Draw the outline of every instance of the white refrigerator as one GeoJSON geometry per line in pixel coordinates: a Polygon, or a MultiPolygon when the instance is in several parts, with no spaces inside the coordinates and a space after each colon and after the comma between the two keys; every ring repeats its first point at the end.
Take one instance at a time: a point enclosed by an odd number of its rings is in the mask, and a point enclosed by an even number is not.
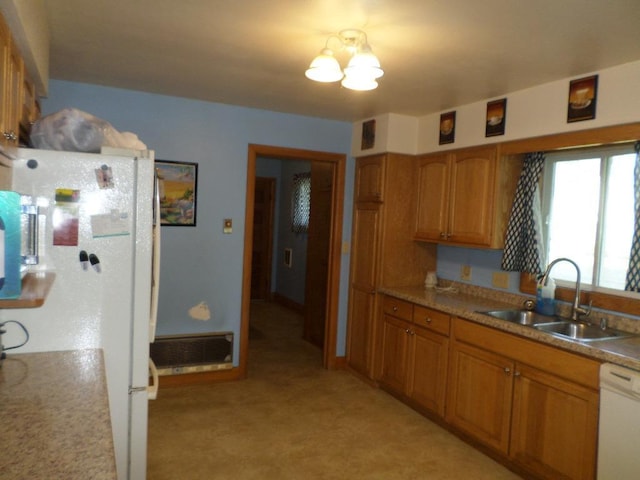
{"type": "MultiPolygon", "coordinates": [[[[50,270],[55,272],[55,279],[44,305],[37,308],[0,311],[3,320],[10,319],[21,321],[30,333],[30,341],[14,353],[102,348],[104,355],[118,479],[139,479],[146,477],[148,399],[155,398],[157,379],[149,385],[150,368],[149,345],[154,340],[159,266],[159,220],[153,151],[112,151],[96,154],[18,149],[12,162],[12,189],[40,205],[37,226],[39,263],[29,266],[28,270],[50,270]]],[[[21,340],[7,338],[8,345],[21,340]]]]}

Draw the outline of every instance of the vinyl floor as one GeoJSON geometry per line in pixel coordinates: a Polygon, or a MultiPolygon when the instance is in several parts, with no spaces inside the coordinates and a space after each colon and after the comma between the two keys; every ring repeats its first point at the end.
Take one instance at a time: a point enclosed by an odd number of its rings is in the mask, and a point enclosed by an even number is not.
{"type": "Polygon", "coordinates": [[[276,304],[255,302],[252,306],[248,378],[242,381],[161,389],[157,401],[150,402],[149,425],[148,480],[248,480],[347,479],[512,480],[520,477],[382,391],[371,387],[346,371],[328,371],[322,368],[321,350],[302,340],[302,317],[276,304]]]}

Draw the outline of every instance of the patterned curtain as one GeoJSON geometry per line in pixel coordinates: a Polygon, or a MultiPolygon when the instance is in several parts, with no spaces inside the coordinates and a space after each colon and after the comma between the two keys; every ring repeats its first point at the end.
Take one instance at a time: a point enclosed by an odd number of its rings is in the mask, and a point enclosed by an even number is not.
{"type": "Polygon", "coordinates": [[[294,233],[308,233],[311,196],[311,172],[294,174],[293,181],[291,215],[291,228],[294,233]]]}
{"type": "Polygon", "coordinates": [[[542,272],[544,261],[542,249],[542,225],[539,188],[538,184],[541,172],[544,166],[545,156],[543,152],[530,153],[525,156],[523,168],[518,183],[507,230],[502,261],[502,269],[508,271],[527,272],[537,274],[542,272]]]}
{"type": "Polygon", "coordinates": [[[626,280],[625,290],[630,291],[640,292],[640,141],[635,143],[636,157],[634,171],[634,185],[635,207],[635,220],[634,231],[626,280]]]}

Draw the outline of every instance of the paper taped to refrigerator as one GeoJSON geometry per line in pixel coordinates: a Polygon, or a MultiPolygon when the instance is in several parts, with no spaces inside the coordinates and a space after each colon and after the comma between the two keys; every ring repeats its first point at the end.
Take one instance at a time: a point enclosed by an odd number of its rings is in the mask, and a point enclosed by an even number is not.
{"type": "Polygon", "coordinates": [[[120,212],[116,210],[106,214],[91,215],[91,220],[92,234],[94,238],[129,235],[130,233],[130,226],[129,217],[126,212],[120,212]]]}

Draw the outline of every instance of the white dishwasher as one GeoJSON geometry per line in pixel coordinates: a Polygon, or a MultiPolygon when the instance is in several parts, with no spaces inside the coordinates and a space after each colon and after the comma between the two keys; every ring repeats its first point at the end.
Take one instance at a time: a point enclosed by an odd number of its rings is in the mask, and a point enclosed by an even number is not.
{"type": "Polygon", "coordinates": [[[598,453],[598,480],[636,480],[640,478],[640,372],[615,365],[604,363],[600,369],[600,407],[598,453]]]}

